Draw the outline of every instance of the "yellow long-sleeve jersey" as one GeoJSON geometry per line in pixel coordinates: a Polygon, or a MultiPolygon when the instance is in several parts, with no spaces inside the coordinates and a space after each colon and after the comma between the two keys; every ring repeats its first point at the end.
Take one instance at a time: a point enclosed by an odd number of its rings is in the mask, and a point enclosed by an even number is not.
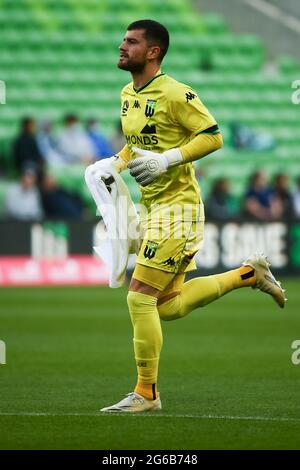
{"type": "MultiPolygon", "coordinates": [[[[218,132],[217,123],[197,95],[195,91],[188,86],[177,81],[159,70],[155,77],[139,89],[135,89],[132,82],[125,86],[121,93],[121,119],[123,131],[127,144],[118,155],[126,162],[136,157],[131,147],[138,147],[160,153],[173,148],[179,148],[186,144],[207,129],[213,129],[213,132],[218,132]]],[[[142,195],[141,203],[146,207],[148,211],[152,210],[152,214],[159,211],[161,215],[168,212],[170,207],[192,207],[196,209],[191,211],[191,220],[199,220],[204,217],[203,210],[198,211],[202,205],[200,189],[196,179],[193,163],[187,163],[170,169],[154,182],[144,187],[140,187],[142,195]]],[[[175,218],[181,218],[180,211],[174,210],[175,218]]]]}

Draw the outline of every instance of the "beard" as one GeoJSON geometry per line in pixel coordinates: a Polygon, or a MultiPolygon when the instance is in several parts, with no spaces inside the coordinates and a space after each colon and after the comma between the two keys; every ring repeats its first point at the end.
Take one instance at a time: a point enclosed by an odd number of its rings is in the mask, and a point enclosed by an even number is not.
{"type": "Polygon", "coordinates": [[[143,63],[132,62],[129,60],[125,61],[127,62],[122,63],[121,59],[120,59],[117,65],[119,69],[131,72],[132,73],[140,73],[144,70],[145,66],[145,64],[143,63]]]}

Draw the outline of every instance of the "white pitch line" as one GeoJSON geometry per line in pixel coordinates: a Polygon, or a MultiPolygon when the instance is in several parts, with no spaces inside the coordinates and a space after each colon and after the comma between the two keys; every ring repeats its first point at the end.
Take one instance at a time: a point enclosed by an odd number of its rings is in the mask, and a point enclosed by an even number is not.
{"type": "Polygon", "coordinates": [[[246,4],[259,11],[269,17],[281,23],[291,30],[292,30],[300,35],[300,21],[296,18],[292,16],[286,14],[283,10],[276,6],[271,4],[265,0],[243,0],[246,4]]]}
{"type": "Polygon", "coordinates": [[[218,420],[249,421],[281,422],[300,422],[300,418],[292,417],[274,417],[252,416],[241,416],[219,415],[200,415],[178,414],[150,413],[141,414],[125,413],[83,413],[77,413],[73,412],[67,413],[35,412],[0,412],[0,416],[41,417],[99,417],[116,415],[121,416],[148,417],[152,417],[183,418],[205,420],[218,420]]]}

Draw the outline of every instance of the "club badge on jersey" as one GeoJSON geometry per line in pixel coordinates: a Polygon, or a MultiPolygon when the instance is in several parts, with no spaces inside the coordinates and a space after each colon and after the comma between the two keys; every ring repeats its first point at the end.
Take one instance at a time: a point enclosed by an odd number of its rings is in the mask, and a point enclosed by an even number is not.
{"type": "Polygon", "coordinates": [[[146,103],[145,112],[145,116],[149,118],[153,116],[155,111],[156,101],[157,100],[149,99],[148,99],[146,103]]]}
{"type": "Polygon", "coordinates": [[[157,248],[158,248],[158,243],[154,242],[155,241],[148,240],[148,241],[144,249],[144,257],[150,259],[151,259],[155,256],[157,248]]]}

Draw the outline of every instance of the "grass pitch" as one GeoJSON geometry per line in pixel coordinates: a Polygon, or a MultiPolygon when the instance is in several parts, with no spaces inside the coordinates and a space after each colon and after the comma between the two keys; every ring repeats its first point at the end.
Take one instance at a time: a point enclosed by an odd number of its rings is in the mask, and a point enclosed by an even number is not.
{"type": "Polygon", "coordinates": [[[135,380],[131,326],[127,310],[125,289],[91,288],[52,288],[0,289],[0,338],[7,343],[7,364],[0,367],[0,449],[283,449],[300,449],[300,404],[299,400],[300,380],[300,365],[293,365],[291,361],[293,340],[300,339],[300,289],[297,279],[284,282],[289,299],[286,309],[280,310],[268,296],[245,289],[234,292],[201,310],[197,310],[184,319],[163,324],[164,344],[161,360],[159,383],[163,405],[162,412],[134,415],[102,415],[96,410],[117,401],[134,388],[135,380]]]}

